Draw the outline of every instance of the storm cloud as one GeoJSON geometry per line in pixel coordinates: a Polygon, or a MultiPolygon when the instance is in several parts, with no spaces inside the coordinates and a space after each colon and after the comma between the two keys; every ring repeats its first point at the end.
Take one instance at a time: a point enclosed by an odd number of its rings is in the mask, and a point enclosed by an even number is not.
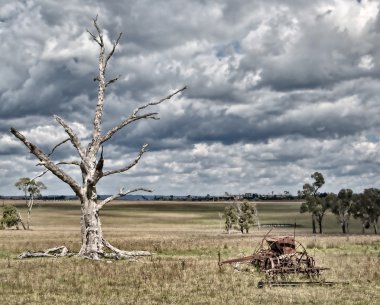
{"type": "MultiPolygon", "coordinates": [[[[198,1],[123,1],[69,0],[61,3],[45,0],[0,1],[0,52],[2,61],[0,89],[0,195],[18,194],[14,184],[19,177],[37,175],[42,170],[23,145],[8,132],[10,127],[16,127],[48,152],[65,137],[64,131],[54,122],[53,115],[57,114],[70,123],[84,141],[90,138],[98,85],[93,80],[97,73],[97,45],[90,38],[85,29],[92,30],[92,19],[98,14],[108,49],[121,31],[123,36],[108,68],[108,78],[120,76],[119,80],[108,88],[105,105],[104,130],[108,130],[126,117],[139,105],[156,100],[185,85],[189,88],[173,100],[155,107],[161,120],[140,122],[121,131],[104,148],[106,168],[118,168],[133,160],[144,143],[150,143],[149,151],[134,170],[110,179],[105,178],[99,186],[99,193],[113,193],[121,187],[150,187],[158,194],[212,194],[257,192],[262,193],[290,191],[295,194],[316,170],[322,172],[326,181],[325,191],[337,191],[345,186],[361,192],[365,187],[379,187],[380,137],[380,6],[378,1],[333,0],[329,1],[198,1]]],[[[42,178],[50,194],[71,194],[71,190],[51,174],[42,178]]],[[[64,144],[55,155],[56,160],[79,158],[69,144],[64,144]]],[[[66,170],[79,180],[79,174],[66,165],[66,170]]]]}

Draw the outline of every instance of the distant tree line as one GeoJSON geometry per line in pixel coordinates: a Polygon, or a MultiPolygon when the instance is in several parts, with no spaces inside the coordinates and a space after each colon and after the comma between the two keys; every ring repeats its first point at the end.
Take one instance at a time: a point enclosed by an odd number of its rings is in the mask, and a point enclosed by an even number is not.
{"type": "MultiPolygon", "coordinates": [[[[73,200],[77,200],[79,199],[75,196],[57,195],[42,195],[34,198],[37,199],[45,201],[56,201],[73,200]]],[[[25,200],[25,196],[0,196],[0,199],[7,200],[25,200]]]]}
{"type": "MultiPolygon", "coordinates": [[[[268,200],[266,201],[281,200],[296,200],[299,198],[298,195],[293,195],[286,191],[282,194],[268,194],[248,193],[236,195],[210,195],[208,194],[204,196],[198,195],[177,196],[173,195],[157,195],[153,196],[151,200],[160,201],[195,201],[200,202],[209,201],[220,202],[231,201],[231,202],[235,201],[237,196],[241,200],[254,200],[263,201],[268,200]]],[[[145,197],[149,200],[149,196],[145,197]]]]}
{"type": "Polygon", "coordinates": [[[351,218],[360,219],[362,226],[362,234],[372,226],[376,235],[378,230],[377,226],[380,215],[380,189],[374,188],[365,189],[362,193],[356,194],[350,189],[341,189],[338,194],[330,193],[320,193],[319,191],[325,183],[323,175],[319,172],[315,172],[311,176],[314,180],[311,184],[307,183],[303,185],[303,190],[298,192],[298,196],[304,200],[300,208],[300,213],[310,213],[312,220],[312,229],[313,233],[317,233],[317,225],[319,233],[323,233],[323,218],[329,210],[336,216],[337,221],[341,228],[343,234],[349,233],[349,223],[351,218]]]}

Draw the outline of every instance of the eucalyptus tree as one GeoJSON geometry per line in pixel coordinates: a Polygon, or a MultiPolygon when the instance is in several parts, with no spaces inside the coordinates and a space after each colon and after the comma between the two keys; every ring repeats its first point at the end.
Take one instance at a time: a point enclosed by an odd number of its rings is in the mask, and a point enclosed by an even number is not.
{"type": "Polygon", "coordinates": [[[30,228],[31,218],[31,213],[35,198],[41,196],[41,191],[47,189],[43,182],[39,181],[36,181],[36,179],[31,179],[27,177],[23,177],[18,180],[15,184],[16,187],[24,192],[26,196],[25,196],[27,200],[26,205],[27,203],[27,223],[26,227],[29,231],[30,228]]]}
{"type": "Polygon", "coordinates": [[[231,205],[226,206],[224,211],[225,223],[225,229],[228,234],[230,234],[231,231],[236,223],[238,219],[238,212],[235,206],[231,205]]]}
{"type": "Polygon", "coordinates": [[[227,206],[224,211],[225,223],[225,228],[228,234],[234,226],[243,233],[245,232],[248,234],[251,226],[258,222],[258,216],[256,204],[252,202],[244,201],[242,202],[236,201],[231,205],[227,206]]]}
{"type": "Polygon", "coordinates": [[[325,181],[323,175],[318,172],[314,172],[311,176],[314,180],[313,184],[307,183],[303,185],[303,190],[299,192],[305,200],[301,205],[300,209],[300,213],[310,213],[312,218],[312,227],[313,233],[317,233],[316,228],[317,223],[319,227],[319,233],[323,233],[322,223],[323,225],[323,219],[327,210],[329,209],[330,205],[328,200],[326,200],[326,197],[322,197],[318,192],[320,188],[324,185],[325,181]]]}
{"type": "Polygon", "coordinates": [[[377,234],[378,230],[377,226],[380,215],[380,189],[374,188],[364,189],[363,193],[359,194],[353,205],[353,214],[354,218],[360,219],[362,223],[362,233],[372,225],[374,230],[374,233],[377,234]]]}
{"type": "Polygon", "coordinates": [[[243,201],[240,205],[240,211],[238,221],[239,228],[242,233],[244,233],[244,230],[248,235],[250,227],[254,225],[257,221],[258,217],[257,216],[257,208],[255,203],[246,201],[243,201]]]}
{"type": "Polygon", "coordinates": [[[24,199],[25,199],[27,203],[28,199],[28,185],[31,179],[27,177],[22,177],[15,183],[15,187],[17,187],[17,189],[22,191],[24,195],[24,199]]]}
{"type": "Polygon", "coordinates": [[[363,193],[361,193],[356,196],[352,209],[354,211],[352,212],[353,216],[355,219],[359,219],[361,223],[362,231],[361,233],[364,234],[366,229],[370,228],[370,222],[369,218],[368,209],[367,199],[365,199],[363,193]]]}
{"type": "Polygon", "coordinates": [[[349,221],[351,217],[353,211],[353,207],[355,202],[355,195],[351,189],[341,189],[337,195],[333,194],[329,194],[327,198],[330,200],[330,205],[332,213],[336,215],[338,223],[340,224],[343,234],[348,233],[349,225],[349,221]]]}
{"type": "Polygon", "coordinates": [[[149,144],[144,144],[133,161],[117,169],[104,169],[103,146],[116,134],[125,127],[142,120],[158,120],[158,112],[149,112],[147,109],[164,102],[185,90],[186,86],[177,90],[160,100],[144,104],[138,107],[117,124],[105,132],[102,127],[103,119],[103,110],[106,91],[110,85],[117,81],[119,77],[106,78],[107,67],[122,37],[121,32],[113,43],[110,50],[106,50],[103,33],[98,24],[97,17],[93,20],[94,32],[87,30],[91,38],[99,46],[98,69],[98,75],[94,79],[98,84],[97,102],[93,119],[92,136],[88,144],[84,145],[78,135],[68,123],[58,115],[53,116],[69,137],[56,145],[48,155],[42,149],[28,139],[18,130],[11,128],[11,133],[21,141],[39,161],[39,165],[43,165],[46,169],[40,176],[49,171],[68,185],[80,200],[81,210],[80,222],[81,226],[81,247],[78,255],[94,259],[98,259],[106,255],[105,247],[109,249],[113,254],[119,257],[128,257],[132,255],[148,254],[144,251],[139,251],[128,252],[120,250],[113,246],[104,238],[99,213],[104,206],[111,203],[115,199],[137,191],[151,192],[151,190],[141,187],[126,189],[122,188],[119,192],[99,202],[96,186],[101,179],[116,174],[126,172],[135,166],[147,150],[149,144]],[[76,150],[78,159],[53,161],[52,154],[56,148],[69,141],[76,150]],[[67,171],[63,169],[62,165],[71,165],[79,169],[82,177],[81,182],[76,181],[67,171]]]}

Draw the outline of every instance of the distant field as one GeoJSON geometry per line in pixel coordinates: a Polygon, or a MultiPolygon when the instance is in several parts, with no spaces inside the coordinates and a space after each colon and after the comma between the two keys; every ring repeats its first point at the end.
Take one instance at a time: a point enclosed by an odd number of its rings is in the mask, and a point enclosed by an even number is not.
{"type": "MultiPolygon", "coordinates": [[[[118,247],[128,250],[148,250],[155,253],[153,257],[142,262],[132,263],[125,261],[94,262],[76,258],[15,260],[16,255],[26,250],[37,250],[65,244],[72,251],[79,251],[79,202],[38,202],[33,210],[31,231],[0,230],[0,303],[9,305],[32,304],[183,304],[321,304],[377,304],[380,299],[380,236],[371,235],[357,235],[361,229],[357,221],[351,222],[351,235],[343,236],[333,215],[326,215],[325,226],[327,234],[313,236],[310,232],[310,215],[298,213],[300,202],[259,202],[258,206],[260,223],[296,223],[301,226],[296,229],[297,238],[306,246],[319,265],[332,267],[324,273],[327,280],[350,282],[349,286],[340,285],[329,287],[265,288],[261,290],[256,288],[257,282],[264,277],[256,272],[248,273],[236,272],[227,266],[220,272],[216,262],[219,250],[223,259],[250,254],[269,228],[253,229],[249,235],[236,233],[228,235],[223,232],[224,221],[219,217],[227,203],[211,202],[133,202],[115,201],[101,211],[101,216],[105,237],[118,247]]],[[[293,228],[276,228],[270,233],[274,235],[293,234],[293,228]]],[[[18,207],[25,218],[25,202],[11,202],[18,207]]]]}
{"type": "MultiPolygon", "coordinates": [[[[220,232],[224,225],[224,219],[221,220],[220,216],[226,206],[232,202],[189,202],[157,201],[115,201],[101,210],[102,222],[106,230],[110,228],[115,229],[127,227],[132,230],[147,231],[152,230],[199,231],[206,232],[211,231],[220,232]]],[[[79,223],[79,217],[80,209],[79,202],[73,201],[38,201],[32,212],[32,220],[34,229],[52,229],[63,226],[68,230],[77,230],[79,223]]],[[[300,233],[307,233],[311,231],[311,218],[309,214],[299,214],[300,202],[287,202],[283,201],[273,202],[262,201],[257,203],[260,224],[279,224],[283,223],[292,224],[296,222],[300,233]]],[[[340,228],[333,214],[327,212],[324,222],[324,233],[340,233],[340,228]]],[[[350,225],[350,234],[362,233],[359,221],[351,218],[350,225]]],[[[12,201],[5,201],[5,204],[10,203],[18,207],[23,215],[26,210],[24,201],[12,201]]]]}

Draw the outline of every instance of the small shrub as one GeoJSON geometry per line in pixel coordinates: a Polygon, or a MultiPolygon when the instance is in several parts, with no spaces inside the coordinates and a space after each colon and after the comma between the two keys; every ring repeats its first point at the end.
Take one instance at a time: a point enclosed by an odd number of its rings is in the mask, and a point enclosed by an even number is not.
{"type": "Polygon", "coordinates": [[[5,205],[3,209],[3,214],[2,216],[0,228],[4,228],[3,229],[6,227],[8,228],[13,226],[17,226],[20,220],[18,214],[17,208],[11,205],[5,205]]]}

